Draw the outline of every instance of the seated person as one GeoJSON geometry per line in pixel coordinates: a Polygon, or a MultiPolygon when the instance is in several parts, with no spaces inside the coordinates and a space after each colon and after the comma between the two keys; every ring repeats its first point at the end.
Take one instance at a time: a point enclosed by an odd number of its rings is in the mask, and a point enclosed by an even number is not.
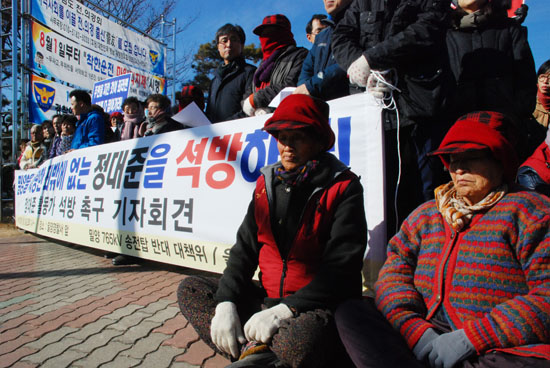
{"type": "Polygon", "coordinates": [[[49,158],[51,158],[62,155],[68,152],[71,148],[73,138],[77,119],[74,115],[63,115],[60,117],[61,127],[61,135],[59,140],[55,141],[51,151],[53,156],[49,158]]]}
{"type": "Polygon", "coordinates": [[[517,182],[521,185],[529,189],[537,191],[548,196],[550,196],[550,134],[550,130],[547,130],[547,134],[544,141],[535,151],[519,168],[517,178],[517,182]]]}
{"type": "Polygon", "coordinates": [[[171,104],[170,100],[167,96],[160,94],[151,94],[146,101],[146,105],[148,112],[147,119],[141,125],[139,131],[139,136],[146,136],[160,134],[183,129],[183,125],[170,118],[171,112],[171,104]]]}
{"type": "Polygon", "coordinates": [[[201,277],[187,277],[178,287],[178,302],[183,314],[210,347],[228,357],[241,358],[234,366],[282,366],[340,366],[346,357],[334,325],[333,311],[337,304],[348,298],[361,296],[361,270],[366,241],[366,224],[363,202],[363,190],[358,177],[346,166],[327,151],[334,145],[335,137],[328,123],[329,108],[326,103],[306,95],[292,95],[283,100],[270,119],[265,122],[264,129],[277,139],[281,161],[261,169],[252,200],[230,253],[226,268],[219,282],[201,277]],[[259,265],[260,271],[260,286],[253,282],[252,278],[259,265]]]}
{"type": "Polygon", "coordinates": [[[535,192],[524,191],[513,183],[518,163],[513,141],[518,136],[511,129],[512,121],[501,113],[482,111],[461,116],[449,130],[438,149],[431,154],[438,155],[451,174],[452,181],[435,189],[435,199],[422,204],[406,219],[398,233],[390,241],[386,260],[375,286],[376,308],[372,300],[345,302],[336,313],[336,320],[341,338],[357,367],[549,367],[550,354],[550,199],[535,192]]]}
{"type": "Polygon", "coordinates": [[[146,119],[145,115],[140,102],[136,97],[132,96],[127,98],[123,101],[122,107],[123,111],[123,125],[121,129],[121,140],[126,140],[135,138],[139,137],[139,130],[140,126],[146,119]]]}
{"type": "Polygon", "coordinates": [[[38,167],[48,158],[48,154],[47,147],[43,143],[43,130],[41,126],[36,124],[32,126],[30,131],[31,139],[27,144],[25,150],[22,155],[20,162],[21,169],[25,170],[38,167]]]}

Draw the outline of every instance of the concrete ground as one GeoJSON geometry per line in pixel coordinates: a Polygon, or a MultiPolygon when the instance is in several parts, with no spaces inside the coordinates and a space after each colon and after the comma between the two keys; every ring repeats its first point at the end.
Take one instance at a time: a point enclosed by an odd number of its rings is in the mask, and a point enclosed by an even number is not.
{"type": "Polygon", "coordinates": [[[176,288],[180,281],[189,275],[206,273],[199,271],[151,262],[144,262],[138,265],[113,266],[110,259],[103,258],[103,252],[91,248],[58,242],[24,233],[10,225],[0,224],[0,367],[159,367],[223,367],[230,362],[216,353],[201,341],[196,333],[179,311],[176,300],[176,288]]]}

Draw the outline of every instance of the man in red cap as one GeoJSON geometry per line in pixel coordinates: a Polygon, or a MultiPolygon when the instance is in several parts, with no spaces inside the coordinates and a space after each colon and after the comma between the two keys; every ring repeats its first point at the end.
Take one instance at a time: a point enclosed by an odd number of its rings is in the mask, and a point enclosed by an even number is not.
{"type": "Polygon", "coordinates": [[[281,160],[275,164],[262,168],[253,197],[230,254],[225,271],[219,282],[197,277],[186,278],[178,287],[178,302],[182,312],[204,341],[215,350],[228,357],[244,359],[234,366],[280,366],[281,363],[293,367],[344,366],[347,359],[335,328],[333,311],[338,304],[347,299],[361,296],[361,270],[366,241],[366,224],[363,202],[363,190],[358,177],[344,164],[327,151],[334,145],[335,137],[328,123],[329,107],[325,102],[306,95],[292,95],[283,100],[270,119],[265,122],[264,129],[277,139],[281,160]],[[260,284],[253,283],[252,277],[259,266],[260,272],[260,284]]]}
{"type": "Polygon", "coordinates": [[[254,75],[253,84],[249,86],[248,96],[243,102],[243,111],[247,116],[251,116],[269,113],[273,111],[268,105],[283,88],[291,86],[295,87],[305,58],[308,51],[302,47],[297,47],[291,29],[291,25],[287,17],[281,14],[276,14],[265,17],[261,25],[257,26],[253,32],[259,36],[263,55],[263,59],[254,75]]]}

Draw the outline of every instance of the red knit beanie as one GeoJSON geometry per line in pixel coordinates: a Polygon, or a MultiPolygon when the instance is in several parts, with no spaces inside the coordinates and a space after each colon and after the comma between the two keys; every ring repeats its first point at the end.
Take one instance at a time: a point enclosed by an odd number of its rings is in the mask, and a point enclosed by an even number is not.
{"type": "Polygon", "coordinates": [[[325,150],[329,150],[334,144],[335,140],[335,136],[329,124],[329,105],[322,100],[303,94],[292,94],[282,100],[282,101],[276,109],[271,118],[266,121],[263,129],[277,138],[277,132],[281,130],[308,128],[313,128],[318,135],[323,141],[325,150]]]}
{"type": "Polygon", "coordinates": [[[123,114],[120,112],[116,111],[112,113],[111,112],[110,119],[114,118],[118,118],[122,119],[123,118],[123,114]]]}
{"type": "Polygon", "coordinates": [[[437,150],[430,153],[429,155],[439,155],[445,167],[449,168],[448,154],[459,153],[474,150],[490,149],[495,159],[499,161],[503,167],[505,180],[508,182],[514,182],[519,164],[517,154],[515,148],[515,143],[514,125],[510,118],[501,113],[492,111],[477,111],[465,115],[459,118],[446,134],[437,150]]]}

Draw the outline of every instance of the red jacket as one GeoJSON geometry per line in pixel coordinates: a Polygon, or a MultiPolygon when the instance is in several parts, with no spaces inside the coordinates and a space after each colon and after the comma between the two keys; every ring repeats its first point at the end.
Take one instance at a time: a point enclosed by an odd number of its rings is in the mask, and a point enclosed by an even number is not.
{"type": "Polygon", "coordinates": [[[261,247],[259,258],[259,265],[261,273],[261,281],[269,298],[281,298],[293,294],[306,285],[313,279],[319,266],[324,244],[326,243],[331,220],[338,203],[335,199],[341,196],[352,180],[358,178],[351,171],[346,171],[337,177],[330,187],[323,188],[314,193],[305,207],[297,234],[286,259],[282,259],[271,229],[271,220],[264,176],[260,176],[257,181],[255,193],[255,217],[258,228],[258,241],[261,247]]]}
{"type": "Polygon", "coordinates": [[[550,148],[544,141],[525,162],[520,166],[527,166],[535,170],[539,176],[545,183],[550,184],[550,148]]]}

